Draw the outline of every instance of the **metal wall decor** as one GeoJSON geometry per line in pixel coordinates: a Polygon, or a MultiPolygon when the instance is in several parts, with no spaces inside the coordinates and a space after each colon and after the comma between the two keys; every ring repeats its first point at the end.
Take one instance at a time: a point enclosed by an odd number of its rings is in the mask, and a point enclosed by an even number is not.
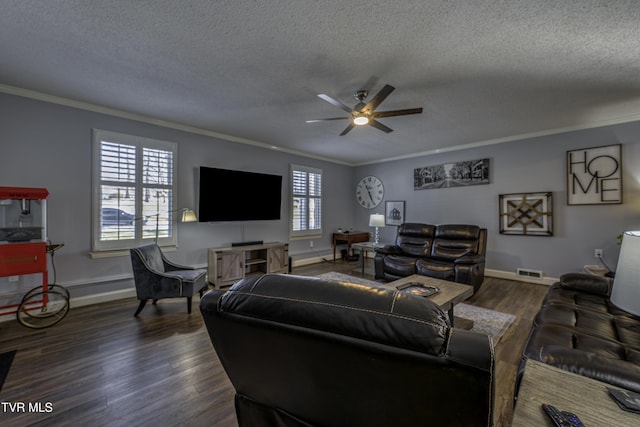
{"type": "Polygon", "coordinates": [[[478,160],[464,161],[430,166],[414,169],[414,190],[432,189],[485,184],[489,184],[489,159],[480,159],[478,160]]]}
{"type": "Polygon", "coordinates": [[[400,225],[405,222],[405,201],[385,201],[385,225],[400,225]]]}
{"type": "Polygon", "coordinates": [[[567,151],[566,169],[567,173],[567,204],[572,205],[605,204],[622,204],[621,144],[567,151]]]}
{"type": "Polygon", "coordinates": [[[505,194],[499,195],[499,210],[500,234],[549,236],[553,235],[552,207],[552,192],[537,192],[535,193],[523,193],[505,194]]]}

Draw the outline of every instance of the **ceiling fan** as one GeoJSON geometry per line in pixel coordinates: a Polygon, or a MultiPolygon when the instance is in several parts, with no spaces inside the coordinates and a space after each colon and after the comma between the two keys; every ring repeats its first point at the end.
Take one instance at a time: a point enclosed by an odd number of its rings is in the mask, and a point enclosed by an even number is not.
{"type": "Polygon", "coordinates": [[[358,102],[353,109],[326,94],[318,94],[318,97],[349,113],[348,117],[338,117],[321,119],[307,120],[306,123],[348,119],[351,121],[347,127],[343,131],[340,136],[347,134],[354,126],[358,126],[369,125],[386,133],[394,131],[375,119],[386,117],[416,114],[422,113],[423,108],[416,108],[397,110],[376,112],[375,110],[382,102],[395,88],[387,84],[367,103],[364,102],[368,95],[368,90],[360,90],[355,92],[354,95],[358,102]]]}

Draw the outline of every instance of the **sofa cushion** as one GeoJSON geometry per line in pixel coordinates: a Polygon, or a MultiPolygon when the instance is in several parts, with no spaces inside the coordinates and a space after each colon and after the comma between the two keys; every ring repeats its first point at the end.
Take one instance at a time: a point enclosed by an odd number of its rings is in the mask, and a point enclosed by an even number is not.
{"type": "Polygon", "coordinates": [[[449,225],[440,225],[436,227],[435,234],[435,238],[432,245],[431,253],[431,257],[441,260],[452,261],[469,254],[476,254],[478,251],[479,226],[469,225],[447,224],[449,225]]]}
{"type": "Polygon", "coordinates": [[[549,290],[543,301],[543,305],[554,303],[560,303],[578,306],[581,308],[603,313],[615,315],[633,317],[630,313],[618,308],[610,302],[608,296],[568,288],[559,283],[555,283],[549,290]]]}
{"type": "Polygon", "coordinates": [[[446,261],[451,262],[466,255],[473,254],[476,252],[477,245],[477,241],[457,240],[451,240],[436,238],[433,242],[431,253],[431,257],[434,258],[446,261]]]}
{"type": "Polygon", "coordinates": [[[609,340],[618,340],[618,337],[613,316],[609,314],[588,310],[581,309],[575,305],[555,304],[549,304],[541,308],[534,320],[534,326],[549,324],[579,329],[584,333],[597,336],[609,340]]]}
{"type": "Polygon", "coordinates": [[[533,359],[581,375],[631,390],[640,392],[640,351],[626,347],[614,341],[610,341],[578,332],[574,329],[552,325],[543,325],[533,329],[524,352],[524,359],[533,359]]]}
{"type": "Polygon", "coordinates": [[[416,264],[417,258],[410,257],[398,255],[388,255],[385,259],[385,271],[389,274],[402,277],[412,275],[416,273],[416,264]]]}
{"type": "Polygon", "coordinates": [[[638,319],[625,316],[614,316],[614,322],[619,341],[635,348],[640,349],[640,322],[638,319]]]}
{"type": "Polygon", "coordinates": [[[449,224],[444,224],[436,227],[435,232],[435,237],[438,238],[460,240],[478,240],[479,238],[480,227],[475,225],[449,224]]]}
{"type": "Polygon", "coordinates": [[[588,334],[573,328],[564,326],[547,324],[538,326],[533,329],[525,350],[525,355],[530,358],[540,360],[538,356],[542,351],[542,349],[553,346],[568,349],[573,349],[602,356],[614,360],[626,360],[626,351],[624,345],[614,340],[610,340],[588,334]]]}
{"type": "Polygon", "coordinates": [[[426,224],[414,223],[406,223],[399,226],[398,233],[396,240],[396,245],[401,249],[404,254],[416,257],[430,256],[433,239],[435,232],[435,226],[426,224]]]}
{"type": "Polygon", "coordinates": [[[416,271],[418,274],[432,277],[444,280],[455,281],[455,266],[453,263],[440,261],[433,259],[423,258],[425,259],[419,259],[416,263],[416,271]]]}

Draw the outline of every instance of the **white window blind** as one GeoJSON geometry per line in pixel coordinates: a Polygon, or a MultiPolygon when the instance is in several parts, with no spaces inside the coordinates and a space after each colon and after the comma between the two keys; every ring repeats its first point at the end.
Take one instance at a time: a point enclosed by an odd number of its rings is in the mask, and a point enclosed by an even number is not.
{"type": "Polygon", "coordinates": [[[93,234],[92,252],[127,249],[140,244],[157,240],[161,245],[175,245],[177,229],[173,214],[177,207],[173,203],[177,199],[175,178],[176,152],[176,144],[168,142],[94,129],[94,147],[93,234]]]}
{"type": "Polygon", "coordinates": [[[290,233],[294,236],[321,235],[322,231],[322,170],[302,166],[292,165],[291,170],[292,195],[291,202],[292,209],[290,233]]]}

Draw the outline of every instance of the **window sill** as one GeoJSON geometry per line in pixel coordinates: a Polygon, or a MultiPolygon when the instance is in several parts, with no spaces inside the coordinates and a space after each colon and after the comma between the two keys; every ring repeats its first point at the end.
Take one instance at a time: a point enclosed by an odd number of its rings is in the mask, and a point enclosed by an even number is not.
{"type": "MultiPolygon", "coordinates": [[[[88,252],[91,259],[96,259],[109,258],[116,257],[129,256],[131,250],[127,249],[120,249],[116,250],[92,251],[88,252]]],[[[177,246],[161,246],[162,252],[177,252],[177,246]]]]}

